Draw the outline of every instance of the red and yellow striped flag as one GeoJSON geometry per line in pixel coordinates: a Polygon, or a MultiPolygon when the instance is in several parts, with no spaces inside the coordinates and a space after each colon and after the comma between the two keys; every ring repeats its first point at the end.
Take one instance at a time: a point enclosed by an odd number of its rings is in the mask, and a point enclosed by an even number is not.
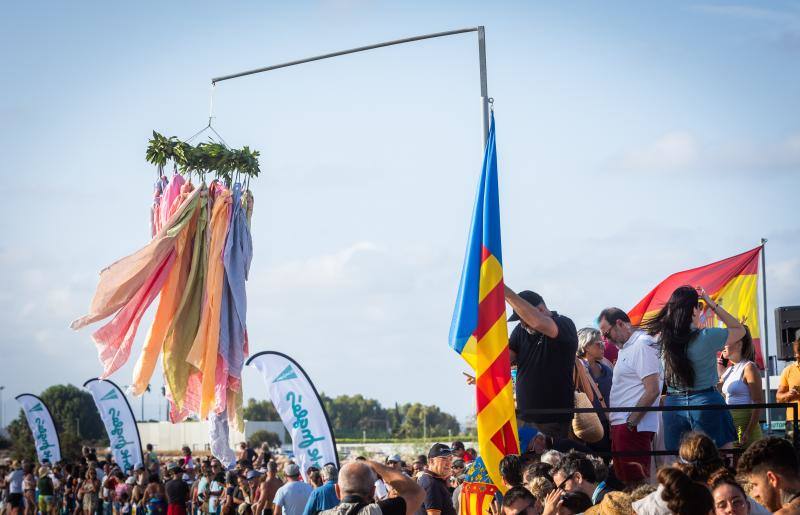
{"type": "MultiPolygon", "coordinates": [[[[673,274],[668,277],[657,286],[628,313],[633,325],[638,325],[645,319],[655,314],[667,301],[676,288],[686,285],[703,287],[712,299],[735,317],[748,325],[756,352],[758,367],[763,368],[764,364],[760,342],[760,328],[758,314],[758,300],[757,296],[759,261],[762,245],[746,252],[711,264],[673,274]]],[[[703,325],[707,327],[719,326],[720,322],[710,309],[704,314],[703,325]]]]}
{"type": "Polygon", "coordinates": [[[485,152],[482,174],[474,209],[470,235],[457,300],[450,331],[449,345],[469,363],[476,373],[477,427],[480,454],[491,479],[497,487],[505,491],[499,471],[500,460],[506,455],[519,453],[513,386],[511,379],[503,275],[499,215],[499,205],[494,120],[493,114],[485,152]]]}

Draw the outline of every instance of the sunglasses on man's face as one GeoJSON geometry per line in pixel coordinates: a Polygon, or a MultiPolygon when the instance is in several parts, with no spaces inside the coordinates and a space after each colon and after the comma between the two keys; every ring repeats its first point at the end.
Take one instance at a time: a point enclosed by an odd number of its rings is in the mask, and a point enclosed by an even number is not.
{"type": "Polygon", "coordinates": [[[558,485],[556,487],[557,490],[563,490],[567,482],[574,478],[575,474],[576,473],[571,473],[558,485]]]}

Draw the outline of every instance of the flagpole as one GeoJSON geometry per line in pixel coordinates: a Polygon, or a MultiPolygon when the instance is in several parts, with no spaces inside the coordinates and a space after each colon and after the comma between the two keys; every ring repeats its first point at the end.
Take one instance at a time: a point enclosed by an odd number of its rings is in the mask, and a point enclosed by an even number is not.
{"type": "Polygon", "coordinates": [[[324,54],[282,63],[244,71],[227,75],[211,78],[212,92],[212,101],[214,88],[217,83],[228,80],[322,60],[381,48],[431,39],[475,32],[478,37],[478,49],[483,131],[483,142],[485,148],[488,137],[490,121],[490,106],[491,100],[488,93],[486,62],[485,33],[484,25],[442,32],[433,33],[383,42],[324,54]]]}
{"type": "MultiPolygon", "coordinates": [[[[769,347],[767,308],[766,270],[765,263],[765,246],[767,239],[761,237],[761,266],[762,288],[762,306],[763,328],[762,336],[763,346],[763,352],[765,363],[765,381],[764,385],[765,393],[765,402],[770,403],[770,370],[769,347]]],[[[769,408],[766,409],[766,419],[769,432],[772,432],[772,421],[771,412],[769,408]]]]}

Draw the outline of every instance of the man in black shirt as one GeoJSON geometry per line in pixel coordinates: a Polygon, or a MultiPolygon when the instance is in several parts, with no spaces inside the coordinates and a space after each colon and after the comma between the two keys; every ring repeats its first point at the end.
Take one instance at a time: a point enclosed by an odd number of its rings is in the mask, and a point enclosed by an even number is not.
{"type": "Polygon", "coordinates": [[[578,343],[576,329],[572,320],[548,309],[542,297],[533,291],[526,290],[517,294],[506,285],[505,298],[514,311],[509,321],[519,321],[509,339],[510,361],[517,366],[516,387],[516,399],[519,427],[530,426],[553,438],[567,438],[573,414],[536,414],[527,412],[534,409],[574,408],[574,393],[573,374],[578,343]]]}
{"type": "Polygon", "coordinates": [[[425,498],[421,507],[416,511],[417,515],[455,515],[455,510],[453,505],[452,494],[448,487],[447,479],[451,476],[452,451],[446,444],[436,443],[430,449],[428,455],[428,467],[418,478],[417,483],[425,490],[425,498]]]}
{"type": "Polygon", "coordinates": [[[190,493],[189,486],[182,479],[182,471],[180,467],[177,463],[171,462],[168,467],[168,470],[171,474],[171,479],[166,482],[165,489],[168,503],[167,512],[168,515],[186,515],[186,504],[190,493]]]}

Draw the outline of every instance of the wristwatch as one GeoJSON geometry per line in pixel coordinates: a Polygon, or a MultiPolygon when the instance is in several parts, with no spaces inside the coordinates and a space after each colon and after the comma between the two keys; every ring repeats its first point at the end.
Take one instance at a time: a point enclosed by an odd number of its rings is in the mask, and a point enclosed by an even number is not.
{"type": "Polygon", "coordinates": [[[629,418],[627,421],[626,419],[626,425],[628,429],[628,430],[632,431],[636,429],[637,428],[637,424],[632,422],[629,418]]]}

